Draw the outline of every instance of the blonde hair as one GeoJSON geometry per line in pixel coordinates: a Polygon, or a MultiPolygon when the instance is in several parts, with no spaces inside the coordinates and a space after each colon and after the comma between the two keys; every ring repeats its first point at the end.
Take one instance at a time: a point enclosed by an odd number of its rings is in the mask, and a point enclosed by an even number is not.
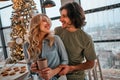
{"type": "Polygon", "coordinates": [[[29,41],[28,52],[30,56],[31,59],[37,59],[41,52],[41,51],[40,47],[37,46],[41,45],[42,47],[42,44],[40,44],[41,40],[39,38],[41,30],[40,29],[40,22],[41,22],[43,18],[45,18],[47,22],[51,25],[51,21],[48,17],[47,15],[43,14],[38,14],[36,15],[31,19],[29,33],[29,38],[28,36],[29,41]]]}

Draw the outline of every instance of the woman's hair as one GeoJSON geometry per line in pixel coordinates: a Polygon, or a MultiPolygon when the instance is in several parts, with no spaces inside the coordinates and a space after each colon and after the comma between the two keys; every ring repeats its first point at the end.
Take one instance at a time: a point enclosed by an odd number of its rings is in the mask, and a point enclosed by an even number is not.
{"type": "Polygon", "coordinates": [[[40,23],[43,19],[47,19],[46,20],[51,26],[51,21],[48,17],[47,15],[43,14],[38,14],[34,16],[33,17],[30,22],[29,35],[28,40],[29,40],[28,44],[29,42],[28,51],[28,52],[30,56],[30,58],[35,59],[33,58],[38,58],[38,56],[41,52],[41,48],[37,46],[42,45],[40,43],[41,41],[39,37],[41,32],[40,27],[41,24],[40,23]]]}
{"type": "Polygon", "coordinates": [[[70,3],[68,3],[61,7],[60,10],[61,11],[64,9],[68,10],[67,11],[67,15],[71,21],[73,25],[77,28],[81,28],[84,24],[85,26],[85,16],[84,12],[82,8],[78,3],[74,2],[70,3]]]}

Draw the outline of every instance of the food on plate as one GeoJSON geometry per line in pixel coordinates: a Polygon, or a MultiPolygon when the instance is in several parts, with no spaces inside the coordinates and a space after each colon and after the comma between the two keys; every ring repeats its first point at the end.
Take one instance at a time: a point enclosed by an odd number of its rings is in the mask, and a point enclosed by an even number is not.
{"type": "Polygon", "coordinates": [[[26,66],[16,66],[12,67],[6,68],[0,73],[1,75],[1,76],[5,77],[3,76],[7,77],[5,76],[10,76],[17,75],[18,72],[19,74],[18,75],[26,72],[27,68],[26,66]]]}
{"type": "Polygon", "coordinates": [[[3,76],[7,76],[8,75],[8,71],[4,71],[0,74],[3,76]]]}
{"type": "Polygon", "coordinates": [[[20,70],[19,67],[15,67],[12,69],[16,72],[20,70]]]}
{"type": "Polygon", "coordinates": [[[5,71],[11,71],[13,69],[9,68],[6,68],[5,71]]]}
{"type": "Polygon", "coordinates": [[[21,66],[21,70],[22,69],[26,68],[26,66],[21,66]]]}
{"type": "Polygon", "coordinates": [[[11,71],[9,74],[10,76],[11,74],[11,76],[16,74],[16,72],[15,71],[11,71]]]}
{"type": "Polygon", "coordinates": [[[26,70],[25,71],[24,69],[20,71],[20,73],[24,73],[26,70]]]}

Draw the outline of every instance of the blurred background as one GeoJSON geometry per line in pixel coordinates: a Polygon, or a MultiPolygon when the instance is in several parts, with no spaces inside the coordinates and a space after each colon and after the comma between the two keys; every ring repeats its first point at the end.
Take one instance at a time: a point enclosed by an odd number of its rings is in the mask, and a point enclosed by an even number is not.
{"type": "MultiPolygon", "coordinates": [[[[86,23],[87,23],[83,29],[89,34],[92,36],[94,42],[96,53],[98,56],[100,63],[104,80],[120,80],[120,39],[120,0],[51,0],[55,2],[56,6],[48,8],[46,8],[42,7],[42,5],[45,0],[23,0],[28,2],[31,1],[33,2],[27,4],[32,4],[33,7],[37,7],[29,9],[32,10],[37,11],[33,13],[35,16],[35,13],[44,13],[48,15],[51,18],[52,22],[52,26],[51,30],[54,30],[54,28],[61,25],[60,21],[59,20],[60,15],[59,10],[60,7],[65,4],[65,3],[74,1],[80,4],[83,8],[85,12],[86,19],[86,23]],[[31,3],[35,2],[34,3],[34,4],[31,3]]],[[[13,51],[12,51],[10,46],[8,46],[8,43],[12,41],[10,40],[14,40],[14,37],[16,37],[11,35],[11,34],[13,30],[13,26],[15,26],[19,23],[14,23],[15,21],[14,16],[17,12],[17,10],[15,7],[15,2],[16,0],[10,0],[6,1],[0,1],[0,61],[4,60],[9,57],[11,57],[11,52],[15,52],[13,51]]],[[[22,42],[20,40],[22,39],[18,38],[17,37],[18,43],[22,42]]],[[[28,28],[28,24],[24,24],[26,28],[28,28]]],[[[18,0],[18,1],[22,1],[20,0],[18,0]]],[[[25,12],[24,10],[23,14],[25,12]]],[[[25,18],[26,20],[28,19],[26,18],[25,18]]],[[[29,24],[29,21],[28,22],[29,24]]]]}

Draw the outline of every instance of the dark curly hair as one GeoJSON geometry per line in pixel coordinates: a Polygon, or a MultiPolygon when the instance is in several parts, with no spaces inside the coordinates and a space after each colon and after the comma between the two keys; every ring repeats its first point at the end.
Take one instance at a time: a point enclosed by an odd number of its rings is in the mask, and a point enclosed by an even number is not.
{"type": "Polygon", "coordinates": [[[68,3],[61,7],[60,10],[61,11],[64,9],[68,10],[67,11],[67,15],[71,21],[73,25],[77,28],[79,28],[83,27],[84,24],[85,26],[85,16],[84,12],[82,8],[78,3],[74,2],[70,3],[68,3]]]}

